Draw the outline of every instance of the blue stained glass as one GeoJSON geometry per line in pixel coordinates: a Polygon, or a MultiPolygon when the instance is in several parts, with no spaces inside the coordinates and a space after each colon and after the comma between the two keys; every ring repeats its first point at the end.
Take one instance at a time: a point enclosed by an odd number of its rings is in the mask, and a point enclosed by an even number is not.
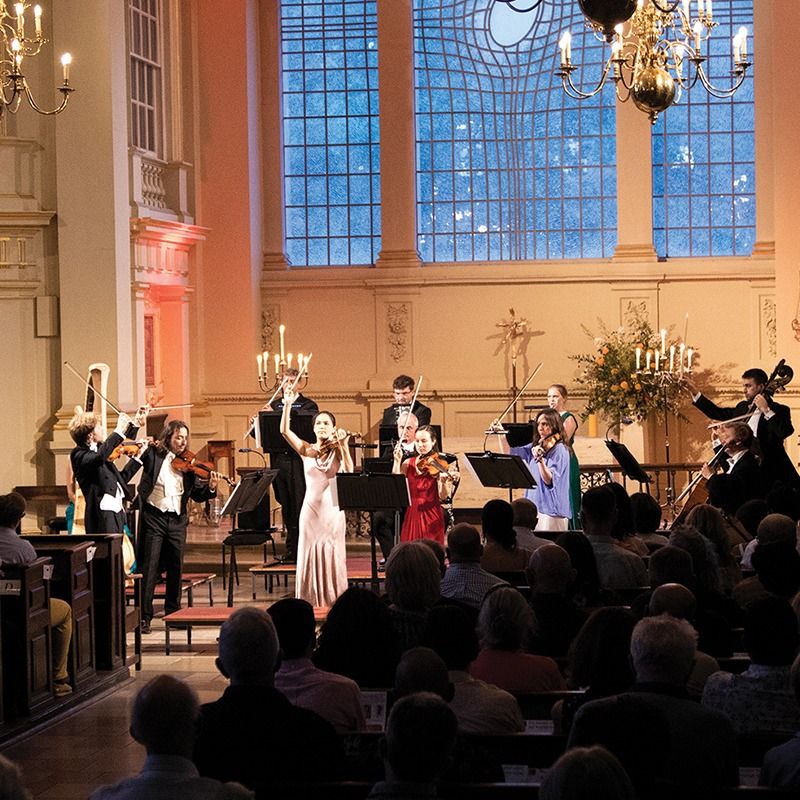
{"type": "Polygon", "coordinates": [[[331,236],[345,236],[349,233],[348,224],[348,220],[347,209],[339,206],[328,206],[329,231],[331,236]]]}
{"type": "Polygon", "coordinates": [[[350,226],[352,231],[369,232],[371,223],[371,214],[369,206],[351,206],[349,210],[350,212],[350,226]]]}
{"type": "MultiPolygon", "coordinates": [[[[344,118],[347,112],[347,93],[343,91],[328,91],[325,95],[326,104],[325,111],[326,118],[344,118]]],[[[341,85],[336,84],[337,88],[341,85]]]]}
{"type": "Polygon", "coordinates": [[[328,173],[335,173],[344,174],[347,170],[347,148],[340,146],[338,147],[332,146],[327,149],[328,161],[328,173]]]}
{"type": "Polygon", "coordinates": [[[326,236],[328,233],[328,217],[327,206],[323,207],[309,207],[307,210],[307,218],[309,230],[316,236],[326,236]]]}
{"type": "Polygon", "coordinates": [[[322,205],[327,204],[327,178],[323,177],[309,176],[307,180],[307,196],[309,205],[322,205]]]}
{"type": "Polygon", "coordinates": [[[307,263],[306,240],[303,238],[288,238],[286,244],[286,249],[287,259],[290,265],[303,265],[307,263]]]}
{"type": "Polygon", "coordinates": [[[346,176],[328,176],[328,201],[332,204],[343,204],[347,202],[348,196],[348,181],[346,176]]]}
{"type": "Polygon", "coordinates": [[[328,245],[329,239],[309,238],[307,242],[308,254],[308,266],[323,266],[329,264],[328,245]]]}
{"type": "Polygon", "coordinates": [[[306,235],[306,214],[305,209],[299,208],[287,207],[286,213],[287,229],[291,237],[302,237],[306,235]]]}
{"type": "MultiPolygon", "coordinates": [[[[326,139],[326,127],[323,119],[312,118],[305,121],[306,143],[309,145],[321,145],[325,143],[326,139]]],[[[303,140],[299,138],[297,139],[290,140],[303,140]]]]}
{"type": "Polygon", "coordinates": [[[311,174],[320,175],[324,175],[327,169],[327,165],[326,158],[328,150],[324,147],[308,145],[305,150],[308,164],[307,170],[311,174]]]}
{"type": "MultiPolygon", "coordinates": [[[[325,115],[325,94],[321,92],[308,92],[304,95],[305,99],[305,113],[307,117],[321,117],[325,115]]],[[[284,103],[286,102],[284,94],[284,103]]]]}
{"type": "Polygon", "coordinates": [[[287,205],[304,205],[306,200],[305,185],[305,178],[299,178],[287,177],[285,184],[286,188],[286,199],[287,205]]]}
{"type": "Polygon", "coordinates": [[[302,175],[305,171],[305,152],[303,148],[299,147],[287,147],[285,150],[285,172],[287,176],[296,175],[302,175]]]}
{"type": "Polygon", "coordinates": [[[373,263],[372,239],[364,237],[355,237],[350,239],[351,257],[351,263],[364,265],[373,263]]]}

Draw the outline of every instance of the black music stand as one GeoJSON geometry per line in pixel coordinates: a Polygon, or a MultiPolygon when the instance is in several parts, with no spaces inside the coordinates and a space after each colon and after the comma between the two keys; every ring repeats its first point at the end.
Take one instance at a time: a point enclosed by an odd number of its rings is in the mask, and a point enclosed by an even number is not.
{"type": "MultiPolygon", "coordinates": [[[[274,411],[259,411],[258,420],[260,431],[262,451],[266,453],[281,453],[294,452],[280,432],[280,424],[282,412],[274,411]]],[[[290,430],[296,434],[299,438],[309,443],[314,443],[316,439],[313,428],[313,419],[315,414],[304,412],[292,411],[290,415],[290,430]]]]}
{"type": "Polygon", "coordinates": [[[513,489],[521,488],[528,489],[534,488],[537,484],[535,479],[524,460],[519,456],[486,451],[479,453],[465,453],[466,458],[483,486],[489,488],[507,488],[509,492],[509,502],[513,501],[513,489]]]}
{"type": "Polygon", "coordinates": [[[503,427],[506,431],[506,438],[509,446],[514,447],[524,446],[532,443],[533,439],[534,425],[531,421],[524,423],[504,423],[503,427]]]}
{"type": "MultiPolygon", "coordinates": [[[[351,473],[341,473],[336,475],[336,485],[339,508],[346,510],[367,511],[371,512],[391,510],[395,512],[395,540],[398,535],[400,511],[408,507],[410,500],[406,478],[403,474],[351,473]]],[[[377,594],[379,590],[376,543],[374,535],[371,531],[371,588],[377,594]]]]}
{"type": "Polygon", "coordinates": [[[231,547],[231,553],[229,566],[227,604],[230,608],[233,604],[234,579],[238,580],[238,571],[236,561],[236,546],[263,545],[272,535],[269,528],[263,531],[236,532],[236,518],[238,514],[254,511],[263,501],[274,478],[278,474],[278,470],[259,470],[244,476],[234,488],[223,508],[220,516],[232,516],[232,532],[223,542],[223,579],[225,575],[224,555],[226,546],[231,547]]]}
{"type": "Polygon", "coordinates": [[[642,484],[649,484],[651,480],[650,476],[645,472],[634,456],[624,443],[606,439],[605,444],[608,449],[621,468],[625,476],[642,484]]]}

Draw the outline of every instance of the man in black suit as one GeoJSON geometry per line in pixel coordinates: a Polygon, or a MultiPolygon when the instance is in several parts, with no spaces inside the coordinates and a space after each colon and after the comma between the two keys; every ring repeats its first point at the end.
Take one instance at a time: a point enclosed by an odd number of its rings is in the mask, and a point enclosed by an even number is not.
{"type": "Polygon", "coordinates": [[[429,425],[431,420],[431,409],[417,400],[411,410],[412,400],[414,396],[415,384],[411,377],[403,374],[396,377],[393,382],[393,391],[394,403],[384,409],[381,425],[388,426],[395,426],[398,422],[401,414],[410,410],[416,417],[420,426],[429,425]]]}
{"type": "Polygon", "coordinates": [[[149,633],[153,614],[153,593],[162,569],[166,569],[165,615],[181,609],[182,556],[188,522],[187,508],[189,499],[202,502],[216,495],[217,473],[211,471],[206,482],[191,471],[180,471],[173,466],[176,456],[187,450],[189,433],[187,423],[175,419],[166,425],[159,438],[157,445],[148,449],[141,456],[143,472],[139,486],[140,515],[137,557],[137,562],[143,575],[142,598],[142,633],[149,633]]]}
{"type": "MultiPolygon", "coordinates": [[[[759,448],[752,430],[744,421],[723,424],[719,427],[718,436],[727,458],[727,465],[724,469],[725,473],[731,476],[735,482],[735,491],[742,504],[752,499],[762,499],[765,495],[759,448]]],[[[704,475],[710,477],[707,467],[703,467],[704,475]]]]}
{"type": "MultiPolygon", "coordinates": [[[[125,413],[120,413],[115,430],[108,437],[98,414],[78,411],[69,423],[69,431],[76,445],[69,455],[74,475],[84,496],[86,505],[84,525],[87,533],[123,533],[126,517],[123,504],[128,498],[127,484],[141,467],[141,461],[131,458],[120,472],[109,458],[116,447],[126,439],[133,439],[146,420],[147,408],[143,407],[137,411],[134,421],[125,413]]],[[[140,456],[147,446],[146,440],[141,443],[140,456]]]]}
{"type": "Polygon", "coordinates": [[[732,408],[721,408],[704,396],[690,380],[685,381],[693,396],[693,404],[709,418],[722,421],[745,415],[754,407],[754,412],[747,422],[754,433],[761,449],[764,490],[769,491],[775,483],[780,482],[788,487],[800,489],[800,477],[784,448],[783,441],[794,432],[789,408],[776,402],[764,393],[768,378],[763,370],[754,367],[742,373],[742,386],[745,398],[732,408]]]}

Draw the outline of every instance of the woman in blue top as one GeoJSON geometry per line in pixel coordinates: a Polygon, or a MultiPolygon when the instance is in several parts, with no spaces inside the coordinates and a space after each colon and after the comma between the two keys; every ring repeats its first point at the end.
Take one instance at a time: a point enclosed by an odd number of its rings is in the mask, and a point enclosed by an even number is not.
{"type": "Polygon", "coordinates": [[[558,412],[550,408],[541,410],[535,420],[534,440],[531,444],[510,448],[511,454],[520,456],[527,464],[537,482],[537,486],[526,491],[526,496],[536,504],[538,512],[538,522],[536,530],[545,531],[564,531],[569,529],[569,522],[572,515],[570,496],[570,449],[566,442],[562,421],[558,412]]]}

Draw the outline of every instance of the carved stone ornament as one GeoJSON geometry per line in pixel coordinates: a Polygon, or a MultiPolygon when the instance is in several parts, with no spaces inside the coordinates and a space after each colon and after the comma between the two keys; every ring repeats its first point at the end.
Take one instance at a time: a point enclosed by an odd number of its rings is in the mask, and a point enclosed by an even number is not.
{"type": "Polygon", "coordinates": [[[276,334],[278,327],[280,316],[280,309],[276,304],[271,306],[266,306],[262,311],[262,326],[261,339],[262,349],[271,352],[275,350],[276,334]]]}
{"type": "Polygon", "coordinates": [[[389,354],[393,361],[399,362],[405,358],[408,347],[408,336],[410,309],[408,303],[388,303],[386,312],[387,330],[387,339],[389,346],[389,354]]]}
{"type": "Polygon", "coordinates": [[[767,355],[772,358],[777,357],[777,334],[776,311],[776,304],[774,298],[765,296],[761,298],[761,311],[762,325],[766,335],[765,340],[767,347],[767,355]]]}

